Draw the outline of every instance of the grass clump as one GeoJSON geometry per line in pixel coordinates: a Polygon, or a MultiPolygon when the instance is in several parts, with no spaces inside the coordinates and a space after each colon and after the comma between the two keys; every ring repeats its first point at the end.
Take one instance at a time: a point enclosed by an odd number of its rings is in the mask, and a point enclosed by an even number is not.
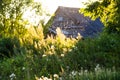
{"type": "Polygon", "coordinates": [[[61,77],[62,79],[63,80],[119,80],[120,76],[119,77],[120,72],[118,72],[114,70],[104,69],[98,69],[97,71],[95,67],[95,71],[79,70],[81,71],[73,71],[69,73],[63,75],[65,76],[61,77]]]}

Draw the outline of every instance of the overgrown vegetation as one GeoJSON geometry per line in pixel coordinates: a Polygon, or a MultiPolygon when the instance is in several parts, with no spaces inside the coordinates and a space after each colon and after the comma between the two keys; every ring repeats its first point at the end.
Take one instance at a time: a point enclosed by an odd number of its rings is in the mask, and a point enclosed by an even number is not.
{"type": "MultiPolygon", "coordinates": [[[[55,36],[47,36],[45,39],[44,32],[44,28],[40,25],[36,27],[36,26],[29,25],[29,28],[25,28],[26,23],[20,22],[21,17],[17,20],[16,21],[17,16],[15,19],[15,23],[11,23],[12,20],[10,20],[10,25],[9,23],[9,19],[11,18],[7,18],[8,20],[7,22],[6,18],[1,18],[4,20],[0,22],[0,33],[0,80],[30,80],[82,80],[87,80],[85,79],[94,80],[119,80],[120,78],[120,53],[120,39],[119,30],[112,32],[113,30],[112,28],[110,33],[109,33],[105,31],[95,38],[87,38],[83,40],[80,39],[80,36],[78,36],[78,39],[70,38],[65,37],[59,28],[55,31],[57,31],[57,35],[55,36]],[[22,24],[22,29],[20,24],[22,24]],[[6,23],[4,23],[5,19],[6,23]],[[1,30],[4,29],[3,31],[1,30]]],[[[105,3],[110,0],[103,0],[104,4],[105,3]]],[[[3,16],[2,12],[0,12],[0,16],[3,16]]],[[[101,4],[102,2],[98,3],[101,4]]]]}
{"type": "MultiPolygon", "coordinates": [[[[21,45],[19,48],[19,50],[17,48],[15,55],[14,55],[9,58],[4,57],[1,61],[0,67],[1,79],[5,80],[11,78],[10,75],[16,75],[13,78],[18,79],[32,80],[42,77],[40,76],[45,76],[53,79],[55,74],[56,74],[61,78],[64,80],[69,79],[74,80],[78,79],[77,80],[81,79],[83,80],[87,78],[88,78],[91,80],[92,80],[96,77],[96,79],[110,79],[112,80],[114,78],[116,79],[114,80],[119,79],[119,71],[116,70],[119,70],[120,57],[119,52],[120,54],[120,49],[119,51],[120,46],[117,44],[120,44],[120,40],[117,34],[103,34],[99,37],[94,39],[90,39],[80,40],[77,42],[77,40],[73,39],[63,39],[64,36],[60,36],[62,37],[59,36],[64,34],[59,34],[59,35],[55,37],[57,38],[49,37],[45,39],[44,38],[41,32],[41,30],[36,32],[34,27],[32,32],[34,32],[35,31],[35,33],[32,33],[21,42],[22,47],[21,45]],[[98,65],[103,71],[100,73],[96,71],[95,74],[101,75],[97,77],[97,76],[94,75],[94,71],[98,65]],[[84,74],[84,73],[80,76],[84,77],[82,78],[78,75],[81,70],[85,71],[87,70],[88,72],[84,74]],[[78,71],[79,72],[72,75],[74,76],[68,76],[74,71],[78,71]],[[109,74],[109,70],[108,72],[105,70],[103,69],[110,69],[110,71],[113,72],[109,74]],[[110,75],[114,74],[116,75],[112,76],[110,75]],[[113,69],[115,70],[111,70],[111,69],[113,69]]],[[[39,30],[38,27],[36,30],[39,30]]]]}
{"type": "Polygon", "coordinates": [[[87,8],[83,9],[82,8],[80,12],[84,13],[85,16],[89,16],[90,17],[94,20],[97,18],[101,18],[100,19],[103,23],[105,27],[106,28],[104,28],[106,32],[111,33],[117,33],[115,32],[119,33],[120,31],[120,14],[119,16],[120,11],[120,7],[119,4],[120,6],[120,1],[118,0],[99,0],[95,2],[92,2],[92,0],[91,1],[90,3],[87,3],[87,8]]]}

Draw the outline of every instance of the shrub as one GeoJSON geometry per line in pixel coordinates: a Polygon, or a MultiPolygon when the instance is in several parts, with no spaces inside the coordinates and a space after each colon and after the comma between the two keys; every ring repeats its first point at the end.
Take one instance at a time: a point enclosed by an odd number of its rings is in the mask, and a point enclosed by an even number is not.
{"type": "Polygon", "coordinates": [[[0,57],[9,57],[15,55],[17,53],[19,53],[20,46],[20,42],[18,38],[14,37],[15,38],[6,37],[5,38],[1,38],[0,41],[0,57]]]}
{"type": "Polygon", "coordinates": [[[120,53],[119,55],[120,51],[119,53],[120,49],[120,44],[119,46],[120,42],[119,35],[117,34],[103,34],[99,37],[94,39],[86,39],[83,41],[79,41],[76,45],[72,50],[72,51],[67,54],[66,54],[65,58],[65,62],[69,67],[70,65],[70,69],[72,70],[76,69],[75,70],[79,69],[78,70],[82,67],[85,69],[91,70],[92,69],[98,64],[99,64],[103,67],[110,68],[115,66],[115,67],[119,68],[120,64],[119,66],[120,60],[119,61],[120,57],[120,53]]]}

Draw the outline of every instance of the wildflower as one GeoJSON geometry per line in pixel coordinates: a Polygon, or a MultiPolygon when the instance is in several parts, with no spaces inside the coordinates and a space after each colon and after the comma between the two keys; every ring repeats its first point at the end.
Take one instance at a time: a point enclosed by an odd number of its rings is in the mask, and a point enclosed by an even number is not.
{"type": "Polygon", "coordinates": [[[95,66],[95,71],[101,70],[100,69],[99,64],[97,64],[96,68],[95,66]]]}
{"type": "Polygon", "coordinates": [[[79,72],[78,75],[82,75],[83,74],[79,72]]]}
{"type": "Polygon", "coordinates": [[[64,54],[61,54],[61,57],[64,57],[64,54]]]}
{"type": "Polygon", "coordinates": [[[11,80],[12,80],[17,77],[16,76],[16,75],[13,73],[9,76],[11,80]]]}
{"type": "Polygon", "coordinates": [[[54,45],[53,46],[52,44],[51,49],[54,50],[54,45]]]}
{"type": "Polygon", "coordinates": [[[71,75],[72,74],[74,77],[77,73],[77,71],[72,71],[71,75]]]}
{"type": "Polygon", "coordinates": [[[69,52],[73,51],[71,50],[73,49],[69,49],[69,52]]]}
{"type": "Polygon", "coordinates": [[[25,70],[25,67],[22,67],[22,70],[25,70]]]}
{"type": "Polygon", "coordinates": [[[86,73],[89,71],[87,70],[83,71],[86,73]]]}
{"type": "Polygon", "coordinates": [[[55,77],[53,78],[58,78],[60,77],[56,74],[52,75],[55,77]]]}
{"type": "Polygon", "coordinates": [[[95,71],[97,71],[97,68],[95,68],[95,71]]]}
{"type": "Polygon", "coordinates": [[[44,80],[48,80],[48,78],[46,77],[44,77],[44,80]]]}
{"type": "Polygon", "coordinates": [[[43,53],[42,57],[46,57],[45,53],[44,55],[43,53]]]}
{"type": "Polygon", "coordinates": [[[61,78],[60,76],[59,80],[63,80],[62,76],[61,78]]]}
{"type": "Polygon", "coordinates": [[[61,76],[59,79],[59,80],[63,80],[61,76]]]}
{"type": "Polygon", "coordinates": [[[99,64],[97,64],[96,68],[99,68],[99,64]]]}
{"type": "Polygon", "coordinates": [[[36,76],[36,80],[52,80],[52,79],[42,76],[42,77],[38,79],[36,76]]]}
{"type": "Polygon", "coordinates": [[[12,78],[10,77],[15,77],[16,76],[13,72],[9,77],[12,78]]]}

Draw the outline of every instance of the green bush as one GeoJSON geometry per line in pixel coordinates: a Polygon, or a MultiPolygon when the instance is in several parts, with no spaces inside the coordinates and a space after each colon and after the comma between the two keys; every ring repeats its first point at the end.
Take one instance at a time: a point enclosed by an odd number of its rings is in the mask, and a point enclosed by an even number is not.
{"type": "Polygon", "coordinates": [[[0,57],[10,57],[16,54],[16,52],[19,53],[20,43],[19,39],[15,37],[14,38],[6,37],[5,38],[1,38],[0,41],[0,57]]]}
{"type": "Polygon", "coordinates": [[[13,75],[13,78],[16,79],[16,78],[19,79],[17,78],[21,79],[26,77],[23,77],[27,74],[26,73],[24,69],[23,69],[25,66],[25,58],[22,56],[17,56],[14,58],[8,58],[10,59],[7,58],[3,60],[2,61],[0,65],[0,71],[1,75],[0,73],[0,79],[3,80],[7,80],[11,79],[10,75],[13,75]],[[14,75],[15,75],[15,76],[14,77],[14,75]]]}
{"type": "Polygon", "coordinates": [[[47,55],[49,56],[45,55],[41,56],[37,55],[39,56],[34,56],[33,54],[29,53],[30,51],[28,53],[26,52],[28,54],[24,55],[25,54],[21,55],[21,54],[16,56],[16,57],[11,58],[7,58],[1,61],[0,67],[0,71],[1,75],[0,74],[0,79],[5,80],[11,79],[10,75],[14,75],[12,74],[16,75],[12,77],[15,78],[17,80],[22,80],[20,79],[29,80],[34,80],[35,78],[35,76],[44,76],[42,75],[49,77],[51,77],[49,76],[55,74],[59,74],[60,71],[61,73],[61,65],[62,67],[61,60],[55,55],[47,55]]]}
{"type": "Polygon", "coordinates": [[[103,67],[110,68],[114,66],[117,67],[119,67],[120,65],[119,66],[120,60],[119,61],[120,57],[120,44],[119,46],[120,42],[119,35],[117,34],[103,34],[99,37],[94,39],[86,39],[83,41],[79,41],[76,45],[72,50],[72,51],[67,54],[66,53],[65,60],[66,64],[71,67],[71,70],[76,69],[80,69],[82,67],[86,69],[92,69],[98,64],[99,64],[103,67]]]}

